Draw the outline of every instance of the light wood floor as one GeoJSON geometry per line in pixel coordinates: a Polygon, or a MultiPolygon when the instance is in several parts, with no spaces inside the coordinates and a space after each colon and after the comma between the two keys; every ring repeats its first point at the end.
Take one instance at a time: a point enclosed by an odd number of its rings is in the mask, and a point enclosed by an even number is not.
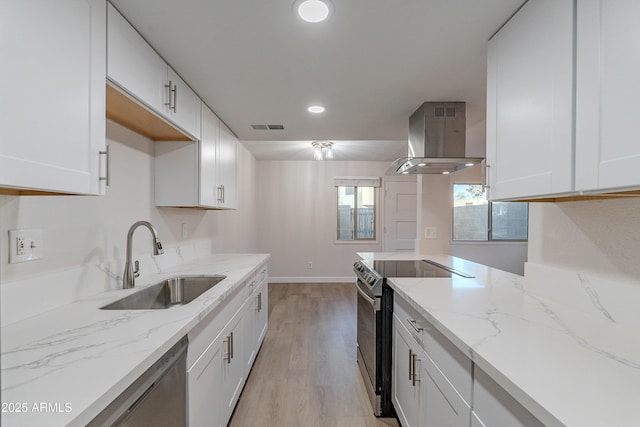
{"type": "Polygon", "coordinates": [[[399,426],[395,419],[374,417],[356,361],[356,292],[353,284],[334,283],[306,284],[269,284],[269,326],[265,339],[230,422],[230,427],[255,426],[281,426],[285,427],[330,426],[357,427],[362,426],[399,426]]]}

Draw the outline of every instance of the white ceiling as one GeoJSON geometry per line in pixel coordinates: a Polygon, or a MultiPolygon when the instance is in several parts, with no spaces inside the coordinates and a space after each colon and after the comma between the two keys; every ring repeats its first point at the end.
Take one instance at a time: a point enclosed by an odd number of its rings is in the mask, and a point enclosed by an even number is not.
{"type": "Polygon", "coordinates": [[[294,15],[292,0],[110,0],[232,130],[258,159],[312,159],[309,141],[318,139],[335,141],[336,160],[393,160],[405,154],[409,115],[424,101],[465,101],[467,105],[467,127],[477,127],[485,118],[486,40],[514,13],[525,0],[333,0],[336,12],[326,23],[307,24],[294,15]],[[252,130],[251,124],[283,124],[284,130],[252,130]],[[323,104],[328,110],[322,115],[309,114],[305,108],[312,104],[323,104]]]}

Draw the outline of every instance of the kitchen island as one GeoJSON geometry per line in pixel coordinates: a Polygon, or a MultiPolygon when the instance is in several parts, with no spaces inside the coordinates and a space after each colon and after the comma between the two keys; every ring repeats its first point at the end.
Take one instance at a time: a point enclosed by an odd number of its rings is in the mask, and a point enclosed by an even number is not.
{"type": "Polygon", "coordinates": [[[395,253],[360,253],[363,260],[373,265],[374,260],[388,259],[397,260],[428,259],[475,276],[471,278],[388,278],[388,283],[395,292],[395,297],[404,300],[470,359],[476,368],[484,372],[527,410],[545,425],[554,426],[629,426],[640,425],[640,416],[634,405],[640,398],[640,342],[637,338],[640,319],[631,301],[638,301],[640,289],[630,285],[537,265],[527,264],[524,277],[446,255],[422,255],[395,253]]]}
{"type": "MultiPolygon", "coordinates": [[[[135,289],[126,290],[118,289],[91,295],[32,316],[2,326],[2,425],[38,426],[45,425],[85,425],[91,420],[153,364],[161,356],[253,277],[269,258],[269,254],[212,254],[202,257],[190,258],[181,263],[175,263],[138,279],[135,289]],[[143,288],[175,275],[211,275],[216,274],[227,277],[189,304],[162,310],[100,310],[99,308],[143,288]]],[[[28,301],[11,301],[28,306],[28,301]]],[[[9,301],[3,299],[3,310],[9,301]]]]}

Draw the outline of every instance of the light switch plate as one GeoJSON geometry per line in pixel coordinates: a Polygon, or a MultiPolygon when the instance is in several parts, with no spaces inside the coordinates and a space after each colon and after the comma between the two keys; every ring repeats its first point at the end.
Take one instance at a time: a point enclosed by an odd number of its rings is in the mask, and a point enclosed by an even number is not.
{"type": "Polygon", "coordinates": [[[43,257],[43,234],[42,229],[21,229],[19,230],[9,230],[9,263],[19,263],[32,261],[40,259],[43,257]]]}
{"type": "Polygon", "coordinates": [[[425,227],[424,230],[424,235],[425,239],[437,239],[437,227],[425,227]]]}

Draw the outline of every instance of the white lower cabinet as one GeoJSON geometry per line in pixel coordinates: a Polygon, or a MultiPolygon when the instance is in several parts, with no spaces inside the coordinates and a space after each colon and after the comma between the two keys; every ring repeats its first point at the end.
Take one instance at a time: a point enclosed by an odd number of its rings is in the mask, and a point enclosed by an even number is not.
{"type": "Polygon", "coordinates": [[[220,407],[221,399],[221,384],[223,384],[223,371],[220,365],[223,361],[226,344],[222,343],[224,338],[221,334],[209,347],[202,355],[196,364],[187,371],[188,383],[189,426],[212,426],[216,427],[226,425],[223,413],[220,407]]]}
{"type": "Polygon", "coordinates": [[[472,361],[407,302],[395,293],[393,321],[392,399],[395,410],[403,427],[469,427],[536,427],[544,425],[513,397],[472,361]]]}
{"type": "Polygon", "coordinates": [[[256,349],[260,347],[264,339],[267,330],[268,324],[268,286],[267,273],[266,266],[260,274],[264,276],[263,277],[257,286],[255,300],[256,307],[255,308],[255,322],[254,331],[255,343],[256,349]]]}
{"type": "Polygon", "coordinates": [[[420,362],[416,360],[419,350],[419,346],[410,336],[394,316],[393,349],[392,357],[393,363],[392,401],[400,422],[403,427],[414,427],[419,425],[419,418],[421,391],[421,382],[414,379],[414,373],[415,364],[420,362]]]}
{"type": "Polygon", "coordinates": [[[476,366],[474,370],[473,406],[474,406],[471,423],[471,427],[490,427],[494,426],[527,427],[532,427],[545,426],[539,420],[511,396],[486,373],[476,366]]]}
{"type": "Polygon", "coordinates": [[[222,381],[219,385],[221,397],[221,417],[225,420],[229,420],[246,379],[246,372],[243,354],[245,349],[246,335],[245,329],[246,317],[242,308],[234,317],[223,333],[221,366],[222,370],[222,381]]]}
{"type": "MultiPolygon", "coordinates": [[[[469,425],[470,413],[471,409],[469,405],[450,381],[446,374],[454,376],[455,372],[448,372],[446,366],[457,363],[455,359],[446,360],[439,365],[430,357],[424,347],[414,338],[413,333],[420,333],[424,331],[425,320],[410,316],[395,304],[394,309],[393,360],[393,385],[392,395],[393,403],[401,423],[404,427],[415,426],[460,427],[469,425]],[[411,325],[412,333],[404,326],[411,321],[417,326],[415,330],[411,325]]],[[[469,368],[465,384],[471,385],[471,362],[467,361],[469,368]]]]}
{"type": "MultiPolygon", "coordinates": [[[[265,263],[252,278],[248,280],[244,286],[236,290],[211,313],[189,332],[189,348],[187,358],[188,410],[190,427],[206,426],[227,426],[255,359],[261,341],[256,341],[256,336],[259,325],[256,320],[263,313],[257,309],[264,306],[266,314],[267,300],[266,287],[268,281],[266,275],[267,268],[265,263]],[[259,280],[262,272],[264,272],[264,281],[259,280]]],[[[266,319],[263,329],[266,333],[266,319]]]]}

